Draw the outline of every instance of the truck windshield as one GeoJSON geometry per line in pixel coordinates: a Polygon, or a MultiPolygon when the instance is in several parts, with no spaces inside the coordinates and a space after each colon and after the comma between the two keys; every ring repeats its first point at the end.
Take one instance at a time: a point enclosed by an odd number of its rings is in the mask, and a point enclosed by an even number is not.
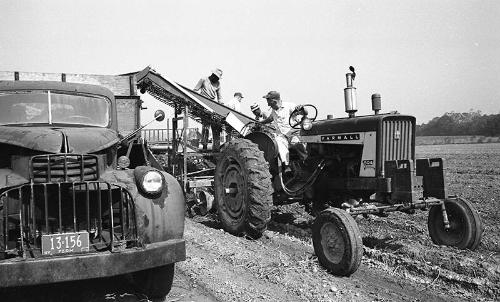
{"type": "Polygon", "coordinates": [[[66,94],[58,92],[46,91],[10,91],[8,92],[0,92],[0,125],[51,124],[65,124],[104,127],[108,127],[110,116],[110,103],[106,98],[93,95],[71,94],[66,94]]]}

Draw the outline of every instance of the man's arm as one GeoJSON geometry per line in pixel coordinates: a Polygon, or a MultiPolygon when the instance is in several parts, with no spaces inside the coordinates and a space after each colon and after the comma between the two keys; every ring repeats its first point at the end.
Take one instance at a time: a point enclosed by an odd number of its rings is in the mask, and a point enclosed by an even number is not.
{"type": "Polygon", "coordinates": [[[273,114],[269,114],[269,116],[266,116],[263,111],[261,114],[262,118],[263,119],[259,122],[266,124],[270,123],[274,121],[274,117],[273,114]]]}
{"type": "Polygon", "coordinates": [[[196,91],[200,90],[203,85],[204,79],[202,79],[204,78],[200,79],[196,85],[193,90],[196,91]]]}
{"type": "Polygon", "coordinates": [[[220,84],[219,83],[219,87],[216,91],[217,97],[217,101],[220,103],[224,102],[222,100],[222,93],[220,84]]]}

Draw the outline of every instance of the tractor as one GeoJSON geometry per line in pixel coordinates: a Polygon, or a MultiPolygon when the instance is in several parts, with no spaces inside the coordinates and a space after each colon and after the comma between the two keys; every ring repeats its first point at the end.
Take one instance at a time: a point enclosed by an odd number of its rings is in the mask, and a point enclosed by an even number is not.
{"type": "Polygon", "coordinates": [[[356,89],[353,84],[356,74],[352,66],[346,76],[347,86],[344,90],[347,118],[316,120],[317,110],[313,105],[305,105],[307,113],[303,110],[296,110],[290,118],[290,126],[297,131],[290,139],[290,171],[283,170],[278,152],[276,139],[267,127],[257,122],[247,126],[249,133],[226,143],[218,156],[214,178],[214,201],[207,206],[216,210],[224,230],[234,234],[258,238],[264,233],[270,220],[272,206],[298,202],[305,205],[315,217],[312,227],[312,237],[314,249],[320,263],[335,275],[349,276],[357,270],[361,262],[363,247],[360,231],[354,216],[372,214],[385,217],[390,212],[399,211],[411,214],[417,209],[428,210],[428,229],[430,237],[435,244],[473,250],[479,245],[482,234],[482,223],[477,211],[470,202],[460,197],[448,195],[444,175],[444,161],[440,158],[415,159],[415,117],[394,113],[381,114],[381,98],[379,94],[372,94],[373,115],[356,116],[356,89]],[[306,157],[302,156],[300,150],[305,151],[306,157]]]}

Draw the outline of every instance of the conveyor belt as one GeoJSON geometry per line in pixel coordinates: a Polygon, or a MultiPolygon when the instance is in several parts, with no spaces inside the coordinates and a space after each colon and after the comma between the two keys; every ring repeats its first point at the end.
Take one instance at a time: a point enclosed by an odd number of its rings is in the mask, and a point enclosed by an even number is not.
{"type": "Polygon", "coordinates": [[[230,111],[245,124],[255,121],[255,120],[220,103],[211,100],[201,95],[186,87],[172,81],[161,75],[149,67],[148,67],[136,74],[136,81],[141,93],[147,92],[158,100],[168,105],[173,107],[180,113],[184,106],[188,104],[189,110],[189,117],[201,123],[230,126],[225,122],[225,118],[230,111]]]}

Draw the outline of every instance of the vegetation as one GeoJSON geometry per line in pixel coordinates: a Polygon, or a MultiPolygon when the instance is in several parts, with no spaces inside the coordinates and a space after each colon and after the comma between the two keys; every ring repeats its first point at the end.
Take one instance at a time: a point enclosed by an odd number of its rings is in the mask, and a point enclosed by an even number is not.
{"type": "Polygon", "coordinates": [[[490,115],[482,114],[480,110],[476,111],[471,110],[471,111],[464,113],[449,112],[440,117],[436,117],[427,123],[421,125],[417,125],[416,130],[416,136],[446,136],[469,135],[496,136],[500,136],[500,114],[494,114],[490,115]]]}

